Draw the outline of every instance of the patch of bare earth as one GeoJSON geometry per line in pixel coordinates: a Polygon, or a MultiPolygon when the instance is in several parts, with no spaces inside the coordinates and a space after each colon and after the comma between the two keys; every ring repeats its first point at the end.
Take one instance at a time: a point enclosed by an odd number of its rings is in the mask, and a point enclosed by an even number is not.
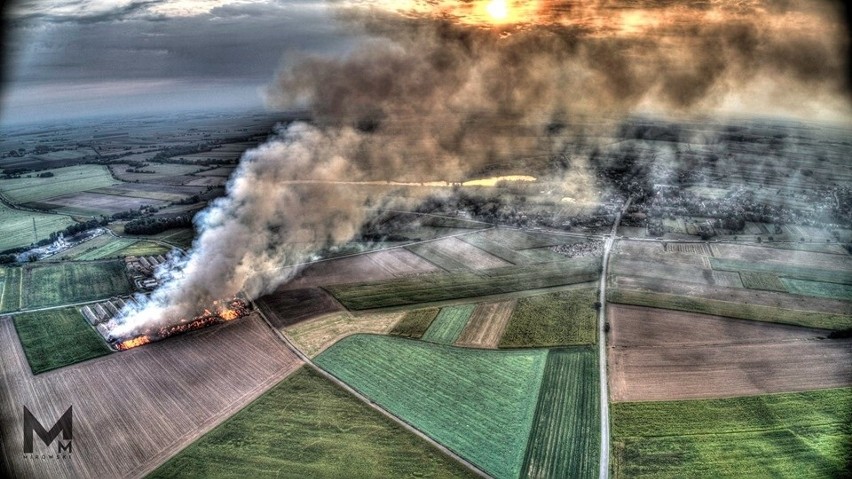
{"type": "Polygon", "coordinates": [[[611,393],[613,401],[640,401],[714,398],[850,386],[852,381],[852,340],[818,339],[826,335],[826,331],[634,306],[610,305],[607,310],[610,325],[608,354],[611,393]]]}
{"type": "Polygon", "coordinates": [[[478,305],[471,315],[465,328],[455,344],[461,346],[496,349],[518,300],[508,300],[494,303],[483,303],[478,305]]]}

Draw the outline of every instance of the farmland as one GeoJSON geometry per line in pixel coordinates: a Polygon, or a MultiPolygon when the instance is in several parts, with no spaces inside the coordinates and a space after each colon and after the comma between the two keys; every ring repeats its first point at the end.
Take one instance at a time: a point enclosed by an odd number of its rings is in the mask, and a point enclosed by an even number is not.
{"type": "Polygon", "coordinates": [[[4,439],[0,444],[8,461],[0,463],[3,477],[141,477],[276,384],[300,365],[299,360],[283,346],[259,318],[251,317],[135,349],[66,367],[61,370],[32,376],[10,319],[0,319],[0,431],[4,439]],[[38,418],[56,417],[70,405],[74,406],[74,455],[69,461],[43,461],[26,459],[20,452],[23,446],[21,408],[25,403],[38,418]]]}
{"type": "Polygon", "coordinates": [[[699,298],[646,291],[636,291],[621,289],[610,289],[608,300],[614,303],[625,304],[717,315],[740,319],[786,324],[814,328],[839,330],[852,327],[852,315],[786,309],[758,304],[747,304],[703,298],[699,298]]]}
{"type": "Polygon", "coordinates": [[[721,301],[733,303],[742,303],[760,305],[783,309],[802,311],[809,311],[847,315],[852,314],[852,306],[846,301],[787,294],[777,292],[718,286],[700,285],[692,283],[684,283],[668,282],[655,278],[617,276],[614,281],[617,288],[625,290],[635,290],[694,297],[696,299],[704,299],[721,301]]]}
{"type": "Polygon", "coordinates": [[[852,371],[848,366],[852,358],[852,339],[825,340],[828,331],[802,328],[779,324],[629,306],[612,305],[610,309],[611,337],[608,353],[609,359],[611,396],[614,401],[645,401],[725,397],[847,386],[852,385],[852,371]]]}
{"type": "Polygon", "coordinates": [[[63,230],[75,222],[69,217],[62,215],[46,214],[19,210],[10,208],[0,202],[0,251],[27,246],[38,241],[49,237],[51,233],[63,230]],[[34,237],[33,225],[35,220],[36,233],[34,237]]]}
{"type": "Polygon", "coordinates": [[[451,237],[410,246],[405,248],[439,267],[448,271],[472,269],[484,269],[495,268],[511,264],[476,247],[455,237],[451,237]]]}
{"type": "Polygon", "coordinates": [[[493,349],[497,347],[516,305],[517,300],[507,300],[499,302],[478,304],[471,315],[467,325],[455,344],[463,346],[493,349]]]}
{"type": "Polygon", "coordinates": [[[379,477],[475,477],[457,463],[376,411],[365,405],[312,370],[303,368],[284,380],[245,408],[211,431],[153,472],[149,478],[188,477],[220,478],[233,477],[278,477],[283,470],[288,477],[349,477],[356,478],[379,477]]]}
{"type": "Polygon", "coordinates": [[[584,288],[574,290],[520,298],[499,344],[500,348],[554,346],[596,344],[596,311],[594,305],[597,300],[597,290],[593,288],[584,288]]]}
{"type": "Polygon", "coordinates": [[[316,363],[392,413],[413,425],[434,439],[497,478],[515,478],[520,474],[547,355],[545,350],[493,351],[467,349],[383,336],[355,335],[338,342],[316,358],[316,363]]]}
{"type": "Polygon", "coordinates": [[[718,243],[710,246],[716,258],[733,258],[746,264],[752,265],[762,263],[779,265],[783,264],[793,266],[805,265],[809,268],[832,270],[840,272],[849,271],[852,266],[852,257],[845,255],[828,254],[753,246],[718,243]]]}
{"type": "Polygon", "coordinates": [[[81,165],[45,171],[54,175],[50,177],[39,177],[35,176],[0,180],[0,193],[12,203],[19,204],[42,201],[46,199],[64,195],[68,195],[120,183],[112,177],[106,167],[98,165],[81,165]]]}
{"type": "Polygon", "coordinates": [[[723,399],[664,402],[620,403],[612,404],[615,466],[615,478],[640,477],[684,477],[759,478],[782,477],[810,478],[841,477],[847,472],[850,434],[849,412],[852,408],[852,389],[846,388],[723,399]]]}
{"type": "Polygon", "coordinates": [[[438,308],[430,308],[406,312],[402,318],[394,327],[389,334],[408,338],[419,339],[424,335],[440,311],[438,308]]]}
{"type": "Polygon", "coordinates": [[[741,271],[739,274],[745,288],[772,291],[787,292],[787,289],[777,275],[769,273],[750,271],[741,271]]]}
{"type": "Polygon", "coordinates": [[[852,284],[852,272],[840,270],[824,269],[799,266],[773,262],[754,263],[750,262],[716,258],[711,258],[710,261],[714,269],[718,270],[733,271],[760,272],[773,274],[788,278],[815,281],[829,282],[847,284],[852,284]]]}
{"type": "Polygon", "coordinates": [[[156,243],[129,238],[117,238],[107,234],[103,234],[50,257],[51,260],[69,259],[79,261],[87,261],[130,256],[149,256],[164,255],[172,249],[156,243]]]}
{"type": "Polygon", "coordinates": [[[438,271],[437,267],[420,257],[404,249],[394,249],[362,254],[313,263],[306,266],[284,287],[293,289],[310,287],[323,286],[361,281],[391,280],[395,278],[427,272],[438,271]]]}
{"type": "Polygon", "coordinates": [[[128,294],[132,291],[132,287],[125,273],[123,261],[100,261],[92,262],[58,263],[23,267],[23,307],[32,308],[95,300],[112,296],[128,294]]]}
{"type": "Polygon", "coordinates": [[[17,310],[22,307],[21,300],[21,288],[23,276],[21,268],[4,267],[0,267],[0,281],[2,281],[2,286],[0,290],[0,312],[8,312],[17,310]]]}
{"type": "Polygon", "coordinates": [[[337,341],[347,336],[358,333],[374,333],[378,334],[387,333],[400,321],[404,313],[369,314],[356,316],[341,312],[329,314],[301,322],[283,329],[307,356],[314,357],[337,341]]]}
{"type": "Polygon", "coordinates": [[[819,297],[829,298],[841,300],[852,301],[852,284],[841,284],[813,281],[809,281],[796,279],[782,278],[781,282],[791,293],[796,294],[819,297]]]}
{"type": "Polygon", "coordinates": [[[74,307],[21,314],[14,317],[15,327],[33,374],[37,374],[107,354],[111,351],[101,338],[88,324],[81,314],[74,307]]]}
{"type": "Polygon", "coordinates": [[[392,281],[335,285],[325,288],[347,307],[356,310],[389,307],[485,296],[594,281],[600,268],[600,258],[582,258],[570,261],[523,267],[512,266],[474,272],[459,272],[444,274],[426,274],[411,278],[403,278],[392,281]]]}
{"type": "Polygon", "coordinates": [[[554,349],[549,352],[542,384],[540,389],[537,408],[522,470],[522,477],[537,478],[576,477],[593,477],[597,475],[600,444],[600,423],[598,368],[595,350],[575,347],[575,349],[554,349]]]}
{"type": "Polygon", "coordinates": [[[258,306],[266,315],[274,327],[281,328],[292,325],[311,318],[340,311],[339,305],[324,291],[318,288],[307,288],[303,289],[285,290],[279,289],[256,300],[258,306]]]}
{"type": "Polygon", "coordinates": [[[463,306],[448,307],[442,308],[440,312],[427,330],[422,336],[422,340],[448,345],[454,343],[458,338],[467,323],[468,320],[476,305],[461,305],[463,306]]]}

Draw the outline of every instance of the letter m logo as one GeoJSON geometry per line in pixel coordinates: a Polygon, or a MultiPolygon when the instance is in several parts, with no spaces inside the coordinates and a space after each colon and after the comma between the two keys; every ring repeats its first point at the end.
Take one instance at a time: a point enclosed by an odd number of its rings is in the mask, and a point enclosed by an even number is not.
{"type": "MultiPolygon", "coordinates": [[[[24,405],[24,453],[33,454],[33,432],[37,435],[46,446],[49,446],[58,436],[62,431],[62,440],[69,441],[72,439],[72,407],[69,407],[48,432],[42,425],[24,405]]],[[[61,442],[57,444],[59,452],[66,450],[70,452],[71,447],[70,443],[64,447],[61,442]]]]}

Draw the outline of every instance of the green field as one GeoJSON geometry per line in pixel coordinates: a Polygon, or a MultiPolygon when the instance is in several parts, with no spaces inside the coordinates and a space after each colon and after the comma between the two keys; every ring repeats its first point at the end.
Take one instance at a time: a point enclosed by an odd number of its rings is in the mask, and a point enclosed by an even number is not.
{"type": "Polygon", "coordinates": [[[88,263],[68,262],[28,266],[24,268],[23,291],[23,306],[27,308],[45,307],[107,298],[113,296],[130,294],[134,290],[126,275],[123,261],[116,261],[104,261],[88,263]]]}
{"type": "Polygon", "coordinates": [[[103,340],[89,325],[81,314],[74,308],[57,309],[14,315],[14,325],[33,373],[37,374],[107,354],[111,351],[103,340]]]}
{"type": "Polygon", "coordinates": [[[519,300],[499,344],[500,348],[521,347],[533,347],[596,344],[596,312],[594,305],[597,300],[597,290],[593,287],[527,297],[519,300]]]}
{"type": "Polygon", "coordinates": [[[400,306],[465,298],[469,298],[594,281],[598,278],[601,258],[593,257],[529,266],[509,266],[473,272],[461,272],[425,274],[410,278],[398,278],[384,281],[336,285],[326,287],[336,298],[348,308],[356,310],[400,306]]]}
{"type": "Polygon", "coordinates": [[[189,228],[182,228],[178,229],[174,229],[165,231],[149,237],[155,239],[169,243],[185,249],[190,247],[195,237],[195,233],[193,229],[189,228]]]}
{"type": "Polygon", "coordinates": [[[0,180],[0,191],[11,203],[25,203],[44,200],[53,197],[85,191],[121,183],[112,177],[107,168],[101,165],[80,165],[49,170],[55,176],[47,178],[39,178],[33,173],[29,179],[25,177],[13,179],[0,180]]]}
{"type": "Polygon", "coordinates": [[[751,271],[742,271],[738,273],[744,286],[745,287],[751,289],[782,292],[787,292],[787,289],[778,276],[774,274],[770,273],[751,271]]]}
{"type": "Polygon", "coordinates": [[[578,477],[595,477],[599,470],[600,431],[599,373],[596,354],[593,349],[585,348],[555,349],[549,352],[535,416],[524,461],[522,477],[537,478],[578,477]]]}
{"type": "Polygon", "coordinates": [[[438,308],[417,310],[408,312],[394,327],[389,334],[409,338],[418,339],[422,337],[428,329],[439,312],[438,308]]]}
{"type": "Polygon", "coordinates": [[[0,202],[0,251],[29,246],[33,243],[49,237],[51,233],[63,230],[67,227],[75,223],[69,216],[29,212],[10,208],[0,202]],[[33,219],[35,219],[35,236],[33,229],[33,219]]]}
{"type": "Polygon", "coordinates": [[[459,464],[378,412],[362,403],[312,370],[305,367],[297,371],[240,411],[179,453],[147,477],[154,478],[190,477],[205,478],[229,478],[236,477],[259,478],[323,478],[420,477],[429,478],[476,477],[459,464]]]}
{"type": "Polygon", "coordinates": [[[463,306],[447,307],[443,308],[422,337],[423,340],[450,345],[456,341],[464,328],[471,314],[475,308],[475,305],[461,305],[463,306]]]}
{"type": "Polygon", "coordinates": [[[0,312],[9,312],[17,310],[21,308],[21,281],[23,276],[21,268],[14,268],[0,267],[0,296],[0,312]]]}
{"type": "Polygon", "coordinates": [[[607,300],[614,303],[634,305],[690,312],[730,317],[733,318],[794,325],[821,329],[840,330],[852,327],[852,316],[846,315],[807,311],[799,311],[754,304],[736,303],[697,297],[691,297],[660,293],[619,289],[610,289],[607,300]]]}
{"type": "Polygon", "coordinates": [[[341,340],[316,358],[316,363],[386,409],[409,423],[498,479],[519,477],[547,356],[547,350],[524,350],[502,351],[468,349],[385,336],[355,335],[341,340]]]}
{"type": "Polygon", "coordinates": [[[852,285],[802,280],[786,278],[781,279],[781,280],[790,293],[809,296],[829,298],[850,301],[852,301],[852,285]]]}
{"type": "Polygon", "coordinates": [[[719,258],[710,258],[712,268],[716,270],[729,271],[750,271],[770,273],[789,278],[805,280],[847,284],[852,285],[852,272],[821,269],[793,266],[782,264],[759,263],[719,258]]]}
{"type": "Polygon", "coordinates": [[[81,261],[87,261],[114,258],[122,258],[126,256],[140,256],[163,255],[169,252],[170,248],[152,242],[128,238],[117,238],[109,234],[105,234],[68,249],[50,259],[69,259],[81,261]]]}
{"type": "Polygon", "coordinates": [[[849,414],[852,409],[852,388],[837,389],[722,399],[661,402],[616,403],[611,406],[614,443],[615,477],[682,478],[686,477],[753,478],[813,478],[848,477],[847,463],[852,442],[852,425],[849,414]]]}

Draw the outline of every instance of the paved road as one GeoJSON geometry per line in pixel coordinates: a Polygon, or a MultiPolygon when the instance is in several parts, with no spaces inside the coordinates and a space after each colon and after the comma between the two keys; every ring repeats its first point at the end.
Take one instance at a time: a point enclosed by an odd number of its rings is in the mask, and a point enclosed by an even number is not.
{"type": "Polygon", "coordinates": [[[608,379],[607,375],[606,334],[605,328],[606,322],[606,289],[610,251],[616,237],[621,218],[632,200],[630,197],[625,203],[615,220],[610,235],[605,238],[604,253],[602,260],[599,299],[599,359],[601,425],[600,434],[601,441],[600,446],[600,460],[599,479],[608,479],[609,475],[610,440],[610,422],[608,404],[608,379]]]}

